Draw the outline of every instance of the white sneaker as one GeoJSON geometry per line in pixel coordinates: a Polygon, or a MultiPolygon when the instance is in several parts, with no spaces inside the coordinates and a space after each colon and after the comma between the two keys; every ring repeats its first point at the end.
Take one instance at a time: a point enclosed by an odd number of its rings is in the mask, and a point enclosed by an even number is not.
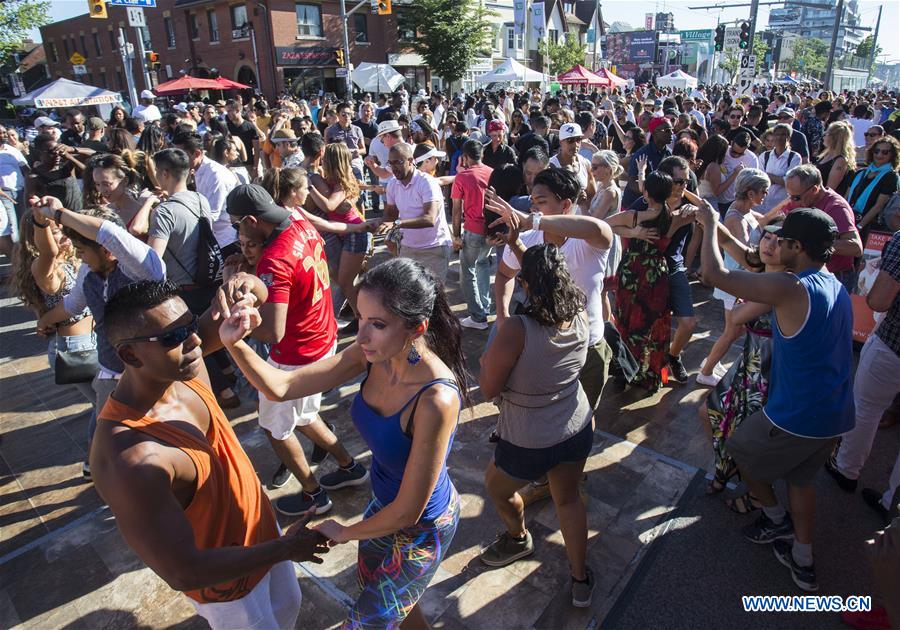
{"type": "Polygon", "coordinates": [[[698,373],[696,379],[698,384],[710,387],[714,387],[718,385],[720,378],[714,374],[710,375],[705,375],[701,372],[702,373],[698,373]]]}
{"type": "Polygon", "coordinates": [[[460,320],[460,325],[464,327],[469,328],[480,330],[486,330],[490,325],[486,322],[479,322],[474,320],[470,315],[460,320]]]}

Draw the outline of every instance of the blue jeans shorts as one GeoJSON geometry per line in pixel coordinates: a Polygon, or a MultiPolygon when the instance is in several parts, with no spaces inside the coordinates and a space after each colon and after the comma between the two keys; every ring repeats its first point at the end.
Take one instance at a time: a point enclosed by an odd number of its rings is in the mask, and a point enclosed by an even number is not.
{"type": "Polygon", "coordinates": [[[675,317],[690,317],[695,315],[694,310],[691,287],[684,269],[669,274],[669,306],[675,317]]]}
{"type": "Polygon", "coordinates": [[[369,249],[371,238],[371,234],[367,232],[354,233],[346,234],[341,237],[342,243],[342,251],[353,253],[366,253],[369,249]]]}

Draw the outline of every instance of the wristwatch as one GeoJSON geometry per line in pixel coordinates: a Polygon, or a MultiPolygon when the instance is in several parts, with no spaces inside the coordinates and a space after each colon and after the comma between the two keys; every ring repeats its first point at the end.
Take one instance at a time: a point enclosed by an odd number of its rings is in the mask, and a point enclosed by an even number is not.
{"type": "Polygon", "coordinates": [[[538,231],[540,230],[540,224],[542,217],[542,212],[532,212],[531,215],[531,226],[533,230],[538,231]]]}
{"type": "Polygon", "coordinates": [[[62,226],[62,209],[59,209],[55,211],[54,219],[57,224],[61,226],[62,226]]]}
{"type": "Polygon", "coordinates": [[[401,219],[398,219],[394,221],[394,228],[396,228],[398,229],[402,227],[401,224],[401,219]]]}
{"type": "Polygon", "coordinates": [[[45,229],[49,227],[50,226],[49,222],[45,223],[40,223],[36,218],[34,214],[32,214],[31,217],[31,222],[34,226],[38,228],[45,229]]]}

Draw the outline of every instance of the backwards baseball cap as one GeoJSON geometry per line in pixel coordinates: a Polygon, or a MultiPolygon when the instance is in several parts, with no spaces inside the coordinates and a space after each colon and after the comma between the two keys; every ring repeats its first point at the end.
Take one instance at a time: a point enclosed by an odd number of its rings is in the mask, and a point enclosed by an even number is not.
{"type": "Polygon", "coordinates": [[[664,116],[658,116],[652,118],[648,124],[648,133],[652,134],[657,128],[668,121],[664,116]]]}
{"type": "Polygon", "coordinates": [[[156,97],[154,93],[150,90],[146,89],[140,93],[140,98],[143,99],[155,99],[156,97]]]}
{"type": "Polygon", "coordinates": [[[779,228],[770,231],[778,237],[797,241],[804,245],[805,250],[809,244],[814,249],[824,246],[829,247],[838,236],[839,232],[834,221],[828,214],[816,208],[798,208],[789,213],[779,228]]]}
{"type": "Polygon", "coordinates": [[[47,127],[54,127],[59,126],[60,123],[46,116],[42,116],[34,119],[34,128],[47,127]]]}
{"type": "Polygon", "coordinates": [[[376,137],[380,136],[384,134],[401,131],[402,129],[398,121],[394,120],[386,120],[378,125],[378,131],[376,137]]]}
{"type": "Polygon", "coordinates": [[[87,128],[92,131],[104,129],[107,125],[101,118],[97,117],[92,117],[88,119],[87,128]]]}
{"type": "Polygon", "coordinates": [[[226,206],[228,214],[234,217],[242,217],[252,216],[258,219],[275,225],[279,225],[290,218],[291,214],[288,210],[276,204],[269,193],[262,186],[255,184],[237,185],[228,195],[226,201],[226,206]]]}
{"type": "Polygon", "coordinates": [[[562,141],[572,138],[583,138],[583,131],[580,125],[576,123],[566,123],[560,127],[559,140],[562,141]]]}

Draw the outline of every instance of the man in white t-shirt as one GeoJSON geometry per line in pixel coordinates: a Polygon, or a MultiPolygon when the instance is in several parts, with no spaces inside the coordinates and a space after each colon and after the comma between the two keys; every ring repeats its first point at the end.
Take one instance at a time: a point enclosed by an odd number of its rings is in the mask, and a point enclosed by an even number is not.
{"type": "Polygon", "coordinates": [[[749,133],[743,130],[735,135],[722,163],[725,170],[722,177],[723,180],[731,179],[731,183],[719,196],[720,209],[734,201],[735,197],[735,186],[736,176],[732,177],[732,174],[744,168],[759,168],[758,156],[750,150],[751,137],[749,133]]]}
{"type": "Polygon", "coordinates": [[[586,309],[590,325],[588,358],[579,378],[592,408],[596,405],[607,376],[612,353],[604,338],[605,317],[603,311],[602,292],[609,250],[613,237],[612,229],[603,221],[590,216],[576,214],[576,204],[581,192],[580,184],[572,173],[563,169],[550,167],[535,177],[531,193],[531,213],[527,214],[517,211],[495,196],[490,196],[486,204],[486,208],[503,216],[508,224],[513,222],[510,215],[517,217],[522,234],[516,239],[514,233],[506,239],[509,244],[497,271],[494,288],[497,308],[497,326],[510,315],[509,307],[513,289],[513,282],[521,266],[521,256],[528,247],[546,242],[556,244],[566,259],[570,274],[587,298],[586,309]]]}
{"type": "Polygon", "coordinates": [[[8,142],[8,132],[5,126],[0,125],[0,205],[0,250],[0,254],[11,256],[14,243],[18,242],[18,217],[15,207],[20,203],[29,167],[27,161],[19,149],[8,142]]]}
{"type": "Polygon", "coordinates": [[[865,132],[874,125],[876,124],[875,119],[867,118],[869,105],[865,104],[861,104],[856,106],[853,111],[853,116],[848,119],[853,129],[854,146],[860,146],[865,144],[865,132]]]}
{"type": "Polygon", "coordinates": [[[793,131],[791,125],[780,123],[773,128],[772,133],[774,148],[763,153],[759,158],[760,167],[769,177],[771,184],[769,191],[758,210],[764,213],[769,211],[786,198],[787,194],[784,184],[784,177],[790,169],[801,164],[802,160],[800,154],[790,149],[789,143],[793,131]]]}
{"type": "Polygon", "coordinates": [[[394,177],[388,181],[386,188],[386,202],[382,227],[383,232],[388,229],[399,230],[402,238],[399,244],[399,255],[418,261],[433,272],[438,279],[445,282],[450,262],[452,238],[443,209],[444,198],[437,180],[416,168],[413,159],[413,146],[401,142],[391,148],[389,154],[389,164],[394,177]]]}
{"type": "Polygon", "coordinates": [[[365,164],[378,176],[380,185],[385,185],[393,176],[388,164],[388,155],[391,148],[402,141],[402,129],[397,120],[388,119],[378,124],[378,132],[376,136],[371,142],[369,148],[369,154],[365,159],[365,164]]]}
{"type": "Polygon", "coordinates": [[[559,139],[560,143],[558,152],[550,160],[550,166],[563,168],[574,174],[581,188],[581,197],[578,204],[586,210],[596,190],[591,171],[591,161],[579,154],[584,135],[582,128],[578,123],[567,123],[560,126],[559,139]]]}
{"type": "Polygon", "coordinates": [[[132,117],[138,118],[147,123],[161,120],[161,112],[154,103],[156,97],[152,91],[148,90],[143,90],[140,94],[140,104],[135,107],[132,112],[132,117]]]}

